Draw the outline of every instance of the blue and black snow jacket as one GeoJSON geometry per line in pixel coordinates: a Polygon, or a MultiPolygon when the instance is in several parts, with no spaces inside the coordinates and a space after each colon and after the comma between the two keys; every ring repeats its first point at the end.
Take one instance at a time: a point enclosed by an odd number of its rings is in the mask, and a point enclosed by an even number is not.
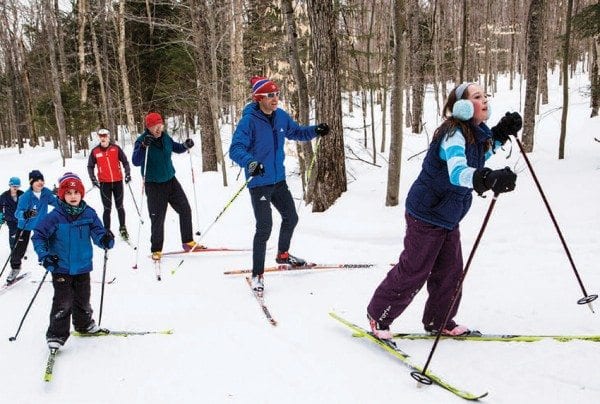
{"type": "Polygon", "coordinates": [[[13,200],[9,189],[0,195],[0,210],[3,214],[3,216],[6,222],[11,224],[17,224],[17,220],[14,215],[17,207],[17,203],[19,198],[24,192],[20,190],[17,190],[17,201],[13,200]]]}
{"type": "MultiPolygon", "coordinates": [[[[453,185],[450,181],[447,163],[440,156],[440,144],[444,134],[431,143],[422,165],[422,170],[410,189],[406,199],[406,210],[412,216],[425,222],[451,230],[456,227],[469,210],[472,202],[472,188],[453,185]]],[[[471,127],[475,135],[475,144],[466,143],[465,152],[468,166],[478,169],[483,168],[486,160],[486,154],[491,136],[491,130],[483,123],[476,127],[471,127]]]]}
{"type": "Polygon", "coordinates": [[[38,222],[40,220],[47,215],[49,204],[55,208],[58,206],[58,200],[51,190],[46,187],[42,188],[39,199],[34,193],[31,187],[19,197],[15,213],[15,217],[18,221],[18,228],[30,231],[34,229],[38,222]],[[24,219],[24,212],[28,210],[37,210],[37,215],[28,219],[24,219]]]}
{"type": "Polygon", "coordinates": [[[265,172],[263,176],[254,177],[247,187],[251,188],[276,183],[285,180],[284,153],[284,146],[285,138],[293,140],[308,141],[316,137],[315,126],[301,126],[297,123],[282,109],[278,109],[272,113],[272,117],[267,116],[261,111],[257,102],[252,102],[245,107],[240,120],[233,135],[229,151],[230,158],[239,165],[245,169],[245,177],[249,179],[248,164],[253,161],[258,161],[264,165],[265,172]]]}
{"type": "MultiPolygon", "coordinates": [[[[32,241],[40,262],[48,255],[55,255],[59,257],[58,267],[51,270],[50,272],[75,275],[91,272],[93,268],[92,259],[93,255],[92,242],[100,248],[104,248],[100,242],[106,230],[93,208],[86,206],[78,216],[69,215],[64,206],[59,206],[43,218],[35,228],[32,241]]],[[[113,239],[109,249],[115,244],[113,239]]]]}

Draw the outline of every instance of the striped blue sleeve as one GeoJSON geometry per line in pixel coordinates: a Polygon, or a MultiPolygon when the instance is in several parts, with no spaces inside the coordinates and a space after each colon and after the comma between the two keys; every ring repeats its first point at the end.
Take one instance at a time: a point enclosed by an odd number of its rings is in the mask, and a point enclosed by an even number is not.
{"type": "Polygon", "coordinates": [[[460,129],[456,129],[453,135],[443,137],[442,142],[441,141],[439,154],[441,159],[447,162],[448,171],[450,183],[457,186],[472,188],[473,184],[472,178],[473,174],[476,169],[468,166],[465,151],[465,139],[460,129]]]}

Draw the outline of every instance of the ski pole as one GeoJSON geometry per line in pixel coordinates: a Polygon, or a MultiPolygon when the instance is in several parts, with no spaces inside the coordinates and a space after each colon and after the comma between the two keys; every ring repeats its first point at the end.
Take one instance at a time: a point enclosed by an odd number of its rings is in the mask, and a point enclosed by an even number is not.
{"type": "Polygon", "coordinates": [[[556,219],[536,175],[519,138],[515,136],[516,141],[527,165],[544,203],[547,209],[559,237],[578,282],[584,296],[576,302],[581,305],[583,304],[587,304],[593,314],[594,312],[593,306],[591,303],[599,297],[596,294],[588,295],[580,276],[576,268],[574,261],[563,236],[556,219]]]}
{"type": "Polygon", "coordinates": [[[251,176],[250,176],[240,188],[227,203],[215,219],[201,234],[201,236],[198,242],[202,240],[212,227],[219,219],[232,203],[246,187],[250,181],[255,177],[251,176]]]}
{"type": "Polygon", "coordinates": [[[23,229],[21,229],[15,241],[15,243],[9,254],[9,255],[3,266],[1,271],[0,272],[0,277],[1,277],[5,270],[8,264],[12,257],[13,253],[17,245],[20,240],[22,235],[25,230],[23,229]]]}
{"type": "Polygon", "coordinates": [[[142,217],[139,209],[133,192],[130,183],[127,183],[129,189],[138,215],[143,225],[143,219],[142,217]]]}
{"type": "Polygon", "coordinates": [[[188,152],[190,161],[190,165],[192,181],[194,194],[194,199],[196,215],[196,225],[198,230],[196,231],[196,235],[201,235],[200,231],[199,218],[199,213],[198,209],[197,196],[195,179],[193,167],[192,156],[191,152],[188,148],[188,152]]]}
{"type": "Polygon", "coordinates": [[[139,246],[141,234],[141,229],[143,222],[141,219],[141,212],[143,212],[143,202],[145,187],[145,179],[148,160],[148,156],[149,146],[146,147],[144,166],[142,181],[141,201],[140,203],[141,207],[140,214],[140,221],[138,227],[138,233],[137,244],[135,248],[136,252],[136,256],[135,263],[132,269],[137,269],[138,265],[139,251],[139,246]]]}
{"type": "Polygon", "coordinates": [[[478,235],[467,261],[465,268],[455,291],[449,307],[446,313],[444,321],[437,332],[436,337],[426,362],[421,372],[417,371],[411,372],[411,376],[419,383],[427,385],[431,385],[432,381],[426,374],[426,373],[443,331],[449,319],[451,313],[455,305],[462,290],[463,283],[468,271],[473,258],[488,222],[495,205],[499,194],[495,192],[478,235]]]}
{"type": "Polygon", "coordinates": [[[10,337],[9,336],[9,341],[15,341],[19,333],[27,315],[30,309],[42,286],[49,271],[46,268],[46,270],[43,277],[38,286],[35,293],[28,306],[23,316],[16,332],[14,336],[10,337]]]}
{"type": "Polygon", "coordinates": [[[104,260],[102,277],[101,296],[99,314],[98,327],[100,327],[102,318],[103,302],[104,292],[105,286],[106,272],[108,256],[108,250],[106,247],[104,250],[104,260]]]}

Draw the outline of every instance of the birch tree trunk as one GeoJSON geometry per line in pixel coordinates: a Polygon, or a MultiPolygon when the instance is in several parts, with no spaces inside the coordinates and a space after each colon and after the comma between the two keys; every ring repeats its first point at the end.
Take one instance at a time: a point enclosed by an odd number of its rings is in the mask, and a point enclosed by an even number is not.
{"type": "Polygon", "coordinates": [[[231,74],[230,78],[231,96],[231,109],[232,127],[237,122],[243,109],[247,85],[247,81],[244,75],[243,42],[244,33],[243,20],[243,0],[231,0],[232,14],[232,22],[230,28],[230,66],[231,74]]]}
{"type": "Polygon", "coordinates": [[[339,69],[340,71],[337,39],[338,35],[337,29],[338,23],[332,0],[307,0],[307,6],[312,36],[312,47],[315,51],[313,55],[316,88],[315,93],[319,95],[316,99],[316,108],[317,122],[322,121],[328,123],[332,133],[319,140],[319,148],[317,152],[315,171],[309,185],[312,193],[313,212],[322,212],[329,208],[347,189],[341,103],[341,99],[339,69]]]}
{"type": "Polygon", "coordinates": [[[567,10],[565,22],[565,30],[563,52],[563,66],[562,70],[563,76],[563,104],[561,122],[561,128],[559,144],[559,154],[558,156],[559,160],[564,158],[565,150],[566,130],[568,115],[569,87],[569,74],[568,76],[569,68],[570,45],[571,31],[571,24],[573,5],[573,0],[567,0],[567,10]]]}
{"type": "Polygon", "coordinates": [[[82,105],[87,103],[88,86],[85,57],[85,31],[87,16],[87,0],[78,0],[78,53],[79,71],[80,93],[80,100],[82,105]]]}
{"type": "Polygon", "coordinates": [[[56,45],[57,41],[56,34],[56,17],[55,10],[52,6],[49,0],[45,0],[45,22],[51,71],[51,77],[53,93],[53,102],[58,133],[60,150],[63,161],[63,166],[65,166],[65,159],[71,158],[71,152],[68,143],[64,114],[64,110],[61,97],[61,84],[58,66],[56,45]]]}
{"type": "Polygon", "coordinates": [[[112,133],[116,133],[115,128],[109,127],[108,106],[107,98],[104,80],[104,75],[102,69],[102,60],[98,44],[98,40],[94,25],[94,18],[90,18],[90,28],[92,43],[92,47],[94,58],[94,62],[96,74],[98,81],[100,93],[101,111],[101,120],[102,118],[101,126],[108,128],[112,133]]]}
{"type": "Polygon", "coordinates": [[[526,77],[527,77],[525,101],[524,114],[524,122],[522,136],[524,151],[529,152],[533,151],[534,141],[535,117],[535,110],[537,97],[538,79],[538,63],[540,51],[540,39],[541,35],[540,28],[541,24],[540,20],[542,16],[543,10],[544,0],[531,0],[528,14],[527,41],[527,56],[526,60],[527,66],[526,77]]]}
{"type": "Polygon", "coordinates": [[[388,170],[386,198],[386,206],[397,206],[399,202],[399,189],[400,183],[403,130],[403,115],[404,65],[404,38],[405,22],[403,16],[406,14],[405,9],[404,0],[395,0],[393,6],[394,22],[393,26],[394,40],[394,53],[393,84],[391,104],[391,135],[388,170]]]}
{"type": "Polygon", "coordinates": [[[125,33],[125,0],[119,0],[118,25],[119,36],[118,43],[118,53],[121,82],[123,89],[123,101],[125,106],[127,121],[127,125],[131,138],[132,143],[137,137],[137,131],[135,122],[129,83],[127,64],[125,54],[125,46],[126,42],[125,33]]]}

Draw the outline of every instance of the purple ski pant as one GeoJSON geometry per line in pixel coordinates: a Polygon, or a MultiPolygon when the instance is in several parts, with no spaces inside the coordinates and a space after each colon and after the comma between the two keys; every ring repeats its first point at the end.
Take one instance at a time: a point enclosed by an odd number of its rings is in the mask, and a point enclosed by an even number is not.
{"type": "MultiPolygon", "coordinates": [[[[429,296],[425,306],[422,321],[427,330],[439,330],[442,325],[451,302],[462,275],[463,265],[459,227],[450,230],[421,221],[405,213],[407,225],[404,241],[404,250],[399,257],[399,261],[388,273],[386,277],[377,288],[367,308],[368,314],[379,323],[380,327],[388,327],[403,312],[426,282],[429,296]]],[[[454,328],[456,324],[453,319],[457,312],[460,301],[460,293],[445,328],[450,329],[454,328]]]]}

